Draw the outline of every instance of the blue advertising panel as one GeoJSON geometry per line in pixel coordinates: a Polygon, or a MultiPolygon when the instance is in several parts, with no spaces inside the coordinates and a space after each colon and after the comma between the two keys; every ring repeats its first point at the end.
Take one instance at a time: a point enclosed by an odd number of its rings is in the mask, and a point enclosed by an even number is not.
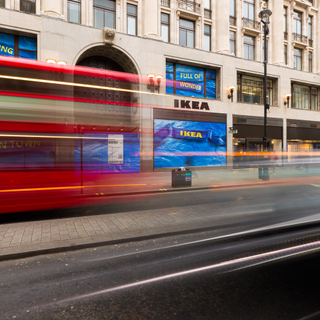
{"type": "MultiPolygon", "coordinates": [[[[140,139],[138,134],[132,133],[113,133],[109,134],[101,133],[96,134],[86,133],[82,142],[82,164],[83,170],[97,170],[103,173],[131,173],[140,172],[140,139]]],[[[75,163],[76,169],[80,170],[81,164],[81,142],[79,138],[75,144],[75,163]]]]}
{"type": "Polygon", "coordinates": [[[37,58],[37,41],[35,38],[31,38],[27,37],[19,36],[19,56],[20,58],[24,58],[36,60],[37,58]]]}
{"type": "Polygon", "coordinates": [[[220,123],[201,122],[189,121],[167,120],[156,119],[154,121],[154,164],[155,168],[193,166],[219,166],[226,165],[226,123],[220,123]]]}
{"type": "Polygon", "coordinates": [[[14,36],[12,35],[1,33],[0,34],[0,55],[9,56],[14,57],[14,36]]]}
{"type": "Polygon", "coordinates": [[[203,98],[216,99],[216,70],[206,69],[179,64],[177,64],[170,62],[166,62],[166,94],[175,94],[183,96],[196,97],[203,98]]]}

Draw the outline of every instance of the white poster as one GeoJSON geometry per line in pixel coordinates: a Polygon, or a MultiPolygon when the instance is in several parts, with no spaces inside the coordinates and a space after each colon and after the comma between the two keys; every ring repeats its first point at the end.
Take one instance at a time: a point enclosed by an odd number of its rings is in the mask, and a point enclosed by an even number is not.
{"type": "Polygon", "coordinates": [[[108,163],[111,164],[123,164],[124,160],[123,147],[123,135],[108,135],[108,163]]]}

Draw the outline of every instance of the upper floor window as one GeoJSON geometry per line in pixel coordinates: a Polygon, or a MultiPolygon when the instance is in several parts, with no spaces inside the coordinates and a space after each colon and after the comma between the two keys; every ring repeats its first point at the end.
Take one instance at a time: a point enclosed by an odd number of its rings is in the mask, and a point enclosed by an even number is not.
{"type": "Polygon", "coordinates": [[[204,27],[204,50],[209,51],[211,51],[211,25],[209,25],[205,24],[204,27]]]}
{"type": "Polygon", "coordinates": [[[302,49],[294,48],[294,69],[301,70],[302,70],[302,49]]]}
{"type": "Polygon", "coordinates": [[[137,5],[127,4],[127,33],[131,35],[137,35],[137,5]]]}
{"type": "Polygon", "coordinates": [[[296,12],[294,12],[293,17],[293,33],[299,34],[300,36],[302,33],[302,13],[296,12]]]}
{"type": "Polygon", "coordinates": [[[0,0],[0,7],[5,7],[5,0],[0,0]]]}
{"type": "MultiPolygon", "coordinates": [[[[185,65],[168,62],[166,64],[166,94],[173,94],[191,97],[205,98],[210,99],[216,99],[216,71],[211,69],[207,69],[185,65]]],[[[185,108],[191,108],[190,102],[186,102],[185,108]]],[[[192,109],[199,109],[199,105],[198,107],[192,109]]]]}
{"type": "Polygon", "coordinates": [[[211,4],[211,0],[204,0],[204,17],[208,19],[212,19],[211,4]]]}
{"type": "Polygon", "coordinates": [[[111,28],[115,29],[115,16],[116,6],[115,1],[109,0],[94,0],[93,6],[94,24],[95,27],[103,29],[105,27],[111,28]]]}
{"type": "Polygon", "coordinates": [[[313,54],[310,50],[308,54],[308,71],[311,72],[313,71],[312,67],[313,61],[313,54]]]}
{"type": "Polygon", "coordinates": [[[235,0],[229,0],[229,15],[232,17],[236,17],[236,5],[235,0]]]}
{"type": "Polygon", "coordinates": [[[35,1],[37,0],[20,0],[20,10],[25,12],[32,13],[36,13],[36,7],[35,9],[36,4],[35,1]]]}
{"type": "Polygon", "coordinates": [[[234,31],[229,31],[229,35],[230,47],[230,51],[232,54],[236,54],[236,32],[234,31]]]}
{"type": "Polygon", "coordinates": [[[81,0],[68,0],[68,21],[71,22],[76,23],[80,23],[81,21],[80,13],[81,11],[81,0]]]}
{"type": "MultiPolygon", "coordinates": [[[[262,78],[238,74],[237,81],[237,90],[238,102],[252,103],[257,104],[263,104],[264,102],[263,88],[264,84],[264,79],[262,78]]],[[[267,80],[267,103],[272,105],[273,101],[273,84],[272,80],[267,80]]]]}
{"type": "Polygon", "coordinates": [[[169,42],[170,40],[170,18],[169,14],[163,13],[161,13],[161,36],[164,42],[169,42]]]}
{"type": "Polygon", "coordinates": [[[284,45],[284,62],[286,66],[288,64],[287,49],[287,45],[284,45]]]}
{"type": "Polygon", "coordinates": [[[194,41],[195,35],[195,23],[192,21],[180,18],[179,33],[179,35],[180,45],[185,46],[192,48],[194,48],[195,44],[195,39],[194,41]]]}
{"type": "MultiPolygon", "coordinates": [[[[284,31],[286,34],[288,30],[287,29],[287,7],[285,7],[283,8],[284,16],[284,31]]],[[[286,38],[285,40],[287,40],[286,38]]]]}
{"type": "Polygon", "coordinates": [[[309,16],[308,21],[308,38],[310,39],[314,38],[312,36],[312,18],[313,17],[309,16]]]}
{"type": "Polygon", "coordinates": [[[318,106],[317,102],[318,98],[318,92],[317,88],[300,85],[295,85],[294,83],[293,88],[293,103],[292,107],[297,109],[314,110],[318,110],[318,106]]]}
{"type": "Polygon", "coordinates": [[[255,6],[254,1],[256,0],[244,0],[243,7],[243,17],[247,19],[254,20],[255,20],[255,6]]]}
{"type": "Polygon", "coordinates": [[[255,60],[255,38],[250,36],[246,36],[245,34],[244,39],[244,58],[247,59],[251,60],[255,60]]]}

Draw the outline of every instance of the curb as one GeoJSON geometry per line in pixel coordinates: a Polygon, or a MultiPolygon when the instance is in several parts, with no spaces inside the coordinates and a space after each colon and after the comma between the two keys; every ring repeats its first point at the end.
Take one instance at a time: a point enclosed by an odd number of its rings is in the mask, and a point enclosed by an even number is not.
{"type": "MultiPolygon", "coordinates": [[[[23,252],[19,252],[10,254],[0,255],[0,262],[33,257],[48,254],[55,254],[72,251],[77,251],[83,249],[87,249],[111,245],[121,244],[131,242],[136,242],[175,236],[210,231],[214,230],[214,229],[223,227],[225,225],[221,225],[217,226],[214,226],[184,230],[160,233],[156,234],[138,236],[102,241],[98,241],[90,243],[78,244],[61,247],[50,248],[37,250],[32,250],[23,252]]],[[[212,237],[212,241],[219,242],[234,241],[255,239],[259,237],[269,236],[277,234],[310,229],[320,227],[320,220],[315,221],[309,221],[302,223],[281,226],[277,226],[261,228],[214,237],[212,237]]],[[[228,227],[238,225],[243,223],[238,223],[236,224],[227,224],[228,227]]]]}

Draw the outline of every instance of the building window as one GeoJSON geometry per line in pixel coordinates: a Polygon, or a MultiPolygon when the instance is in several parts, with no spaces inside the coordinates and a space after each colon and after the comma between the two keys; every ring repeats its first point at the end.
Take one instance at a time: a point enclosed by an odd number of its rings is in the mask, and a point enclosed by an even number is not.
{"type": "Polygon", "coordinates": [[[0,7],[5,7],[5,0],[0,0],[0,7]]]}
{"type": "Polygon", "coordinates": [[[229,38],[230,48],[230,52],[235,55],[236,53],[236,32],[234,31],[229,31],[229,38]]]}
{"type": "Polygon", "coordinates": [[[169,14],[163,13],[161,13],[161,36],[165,43],[166,42],[170,42],[170,18],[169,14]]]}
{"type": "Polygon", "coordinates": [[[309,16],[308,21],[308,32],[309,46],[312,47],[313,47],[313,42],[312,38],[313,40],[312,25],[312,20],[313,20],[311,16],[309,16]]]}
{"type": "Polygon", "coordinates": [[[28,37],[0,33],[0,55],[12,57],[17,57],[35,60],[37,59],[37,39],[28,37]]]}
{"type": "Polygon", "coordinates": [[[229,0],[229,17],[230,25],[232,25],[236,26],[236,5],[235,0],[229,0]]]}
{"type": "Polygon", "coordinates": [[[298,70],[302,70],[302,49],[294,48],[294,69],[298,70]]]}
{"type": "Polygon", "coordinates": [[[288,64],[287,49],[287,45],[284,45],[284,62],[286,66],[288,64]]]}
{"type": "Polygon", "coordinates": [[[283,8],[284,12],[284,40],[288,40],[288,36],[287,21],[287,7],[285,7],[283,8]]]}
{"type": "Polygon", "coordinates": [[[75,23],[79,23],[81,22],[81,18],[80,14],[81,10],[81,0],[68,0],[68,21],[71,22],[75,23]]]}
{"type": "Polygon", "coordinates": [[[293,85],[293,108],[299,109],[310,110],[318,110],[317,102],[318,98],[317,88],[299,85],[293,85]]]}
{"type": "MultiPolygon", "coordinates": [[[[166,93],[184,96],[193,97],[212,99],[216,99],[216,71],[211,69],[207,69],[168,62],[166,64],[166,93]]],[[[185,108],[189,108],[188,106],[185,108]]]]}
{"type": "Polygon", "coordinates": [[[255,20],[255,8],[254,1],[256,0],[244,0],[243,7],[243,17],[250,20],[255,20]]]}
{"type": "Polygon", "coordinates": [[[311,72],[312,72],[312,67],[313,57],[313,53],[310,51],[309,50],[308,57],[308,71],[311,72]]]}
{"type": "Polygon", "coordinates": [[[35,2],[37,0],[21,0],[20,3],[20,10],[25,12],[32,13],[36,13],[35,2]]]}
{"type": "Polygon", "coordinates": [[[205,24],[204,27],[204,50],[209,51],[211,51],[211,25],[209,25],[205,24]]]}
{"type": "Polygon", "coordinates": [[[204,0],[204,17],[207,19],[212,19],[211,3],[211,0],[204,0]]]}
{"type": "Polygon", "coordinates": [[[302,13],[296,12],[294,12],[293,17],[293,33],[298,34],[296,35],[301,35],[302,33],[302,13]]]}
{"type": "Polygon", "coordinates": [[[109,0],[94,0],[93,6],[94,24],[95,27],[103,29],[105,27],[111,28],[115,29],[115,16],[116,6],[115,1],[109,0]]]}
{"type": "MultiPolygon", "coordinates": [[[[250,103],[257,104],[264,104],[263,83],[264,79],[262,78],[238,74],[237,81],[237,96],[238,102],[250,103]]],[[[272,105],[273,101],[273,91],[272,80],[267,80],[267,103],[272,105]]]]}
{"type": "Polygon", "coordinates": [[[137,5],[127,4],[127,33],[131,35],[137,35],[137,5]]]}
{"type": "Polygon", "coordinates": [[[254,60],[255,58],[255,38],[250,36],[246,36],[245,34],[244,39],[244,57],[245,59],[254,60]]]}
{"type": "Polygon", "coordinates": [[[180,19],[179,33],[180,45],[185,46],[192,48],[194,48],[195,44],[194,38],[195,34],[195,25],[193,21],[188,20],[184,19],[180,19]]]}

